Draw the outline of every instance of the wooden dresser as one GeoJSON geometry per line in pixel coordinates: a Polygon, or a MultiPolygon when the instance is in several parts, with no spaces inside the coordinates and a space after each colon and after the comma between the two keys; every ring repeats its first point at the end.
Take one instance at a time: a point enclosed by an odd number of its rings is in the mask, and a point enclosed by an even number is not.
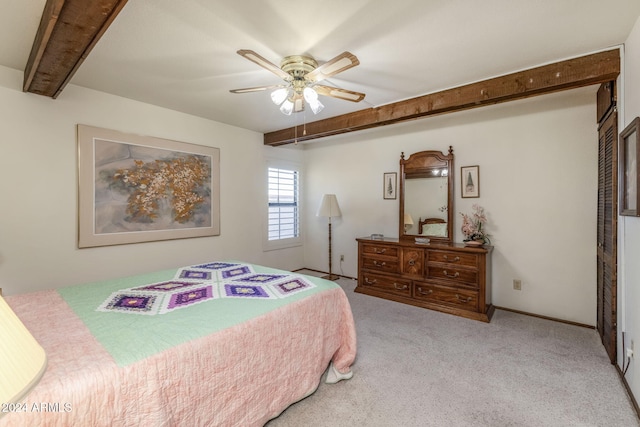
{"type": "Polygon", "coordinates": [[[467,247],[462,244],[444,243],[416,244],[413,240],[358,238],[358,283],[355,291],[361,293],[456,315],[489,323],[495,309],[491,303],[490,258],[492,247],[467,247]]]}

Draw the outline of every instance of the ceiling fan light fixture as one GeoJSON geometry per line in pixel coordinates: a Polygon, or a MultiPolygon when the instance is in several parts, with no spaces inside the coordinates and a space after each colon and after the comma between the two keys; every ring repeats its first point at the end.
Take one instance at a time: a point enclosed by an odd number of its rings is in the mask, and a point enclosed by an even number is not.
{"type": "Polygon", "coordinates": [[[284,114],[287,115],[291,115],[293,111],[294,103],[289,100],[288,99],[284,101],[280,107],[280,111],[284,114]]]}
{"type": "Polygon", "coordinates": [[[314,114],[317,114],[324,109],[324,105],[318,100],[316,99],[315,101],[311,102],[308,101],[309,105],[311,109],[314,114]]]}
{"type": "Polygon", "coordinates": [[[303,91],[303,94],[304,98],[310,105],[318,100],[318,95],[316,91],[313,88],[309,87],[305,87],[303,91]]]}
{"type": "Polygon", "coordinates": [[[287,99],[288,95],[288,89],[286,88],[279,88],[271,93],[271,98],[274,104],[279,105],[280,105],[287,99]]]}

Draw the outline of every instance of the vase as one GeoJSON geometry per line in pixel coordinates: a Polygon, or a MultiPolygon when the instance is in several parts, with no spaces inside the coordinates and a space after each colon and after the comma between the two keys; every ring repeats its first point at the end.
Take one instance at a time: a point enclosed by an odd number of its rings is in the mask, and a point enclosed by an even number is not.
{"type": "Polygon", "coordinates": [[[484,242],[483,240],[466,240],[468,241],[464,241],[465,246],[481,246],[485,243],[484,242]]]}

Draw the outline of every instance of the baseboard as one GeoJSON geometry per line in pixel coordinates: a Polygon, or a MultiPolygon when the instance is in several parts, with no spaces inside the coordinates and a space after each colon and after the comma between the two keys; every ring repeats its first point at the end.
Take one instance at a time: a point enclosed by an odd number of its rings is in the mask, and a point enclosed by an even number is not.
{"type": "Polygon", "coordinates": [[[633,393],[623,373],[620,368],[616,363],[615,365],[616,369],[625,388],[638,417],[639,419],[640,417],[640,407],[637,402],[633,393]]]}
{"type": "MultiPolygon", "coordinates": [[[[329,275],[329,273],[321,270],[311,269],[313,268],[308,268],[304,267],[305,268],[298,269],[293,271],[296,272],[304,270],[312,271],[318,273],[324,274],[325,275],[329,275]]],[[[339,276],[339,278],[341,278],[353,280],[358,280],[355,278],[343,275],[337,274],[335,272],[331,273],[335,276],[339,276]]]]}
{"type": "Polygon", "coordinates": [[[595,329],[595,326],[591,325],[584,324],[551,317],[535,314],[522,311],[503,307],[495,306],[495,308],[501,310],[508,311],[520,314],[539,318],[553,321],[572,325],[591,329],[595,329]]]}

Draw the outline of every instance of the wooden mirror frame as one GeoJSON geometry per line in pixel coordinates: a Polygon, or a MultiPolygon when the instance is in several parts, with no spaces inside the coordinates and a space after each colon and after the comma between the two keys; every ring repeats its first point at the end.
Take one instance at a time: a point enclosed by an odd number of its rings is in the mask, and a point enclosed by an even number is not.
{"type": "MultiPolygon", "coordinates": [[[[400,160],[399,195],[399,233],[400,239],[407,240],[412,240],[416,237],[424,237],[436,242],[445,242],[449,243],[453,241],[454,205],[454,156],[452,146],[450,146],[447,154],[437,151],[432,150],[413,153],[406,160],[404,157],[404,152],[402,152],[400,160]],[[448,170],[447,211],[447,236],[426,236],[405,234],[404,216],[405,208],[405,179],[418,178],[432,176],[433,169],[442,169],[445,168],[448,170]]],[[[423,224],[430,220],[425,218],[423,224]]]]}

